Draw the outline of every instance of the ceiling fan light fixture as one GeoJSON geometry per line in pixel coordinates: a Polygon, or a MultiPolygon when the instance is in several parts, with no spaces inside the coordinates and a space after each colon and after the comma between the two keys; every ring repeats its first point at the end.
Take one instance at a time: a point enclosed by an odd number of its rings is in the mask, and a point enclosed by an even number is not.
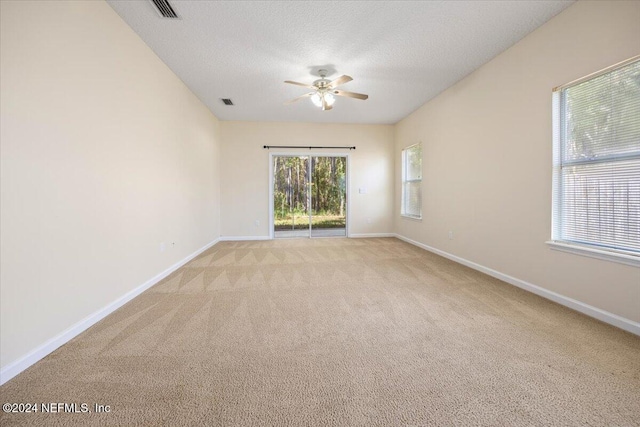
{"type": "Polygon", "coordinates": [[[326,103],[326,106],[330,107],[335,103],[335,98],[332,93],[326,92],[316,92],[311,96],[311,100],[316,107],[322,108],[326,103]]]}

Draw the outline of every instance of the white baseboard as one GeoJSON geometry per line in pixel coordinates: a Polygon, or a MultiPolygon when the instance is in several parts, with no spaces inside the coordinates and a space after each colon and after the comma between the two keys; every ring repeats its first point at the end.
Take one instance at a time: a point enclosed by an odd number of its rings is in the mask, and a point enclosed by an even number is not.
{"type": "MultiPolygon", "coordinates": [[[[271,240],[271,236],[221,236],[219,240],[222,241],[250,241],[267,240],[271,240]]],[[[396,237],[396,233],[362,233],[358,234],[349,234],[348,237],[351,238],[365,238],[388,237],[396,237]]],[[[326,236],[329,237],[336,237],[334,236],[326,236]]]]}
{"type": "Polygon", "coordinates": [[[438,249],[431,247],[410,239],[404,236],[396,234],[395,237],[406,242],[454,261],[471,268],[479,271],[515,286],[545,298],[599,320],[634,334],[640,336],[640,323],[636,322],[568,297],[513,277],[438,249]]]}
{"type": "Polygon", "coordinates": [[[60,347],[119,308],[157,283],[200,254],[216,244],[221,239],[216,239],[165,270],[134,289],[128,292],[111,303],[80,321],[67,329],[58,335],[50,339],[30,352],[26,355],[4,367],[0,371],[0,386],[60,347]]]}
{"type": "Polygon", "coordinates": [[[246,241],[265,240],[269,240],[272,238],[269,236],[221,236],[219,241],[246,241]]]}
{"type": "Polygon", "coordinates": [[[347,237],[352,238],[373,238],[392,237],[396,237],[396,233],[354,233],[356,234],[351,234],[347,237]]]}

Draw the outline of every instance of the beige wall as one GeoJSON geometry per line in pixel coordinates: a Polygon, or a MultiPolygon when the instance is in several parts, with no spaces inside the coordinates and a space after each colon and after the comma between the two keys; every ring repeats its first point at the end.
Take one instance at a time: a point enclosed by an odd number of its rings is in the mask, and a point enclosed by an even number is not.
{"type": "Polygon", "coordinates": [[[217,119],[153,53],[105,2],[83,1],[58,2],[2,1],[1,6],[1,309],[1,366],[7,366],[53,337],[132,290],[219,236],[219,125],[217,119]],[[164,253],[159,250],[161,241],[169,246],[164,253]]]}
{"type": "MultiPolygon", "coordinates": [[[[250,236],[269,237],[269,150],[264,149],[263,145],[336,146],[357,146],[356,151],[333,150],[350,154],[350,180],[351,204],[349,233],[356,234],[392,233],[393,229],[392,209],[393,205],[393,127],[388,125],[364,125],[254,122],[221,122],[222,148],[222,168],[223,184],[221,190],[222,207],[221,232],[222,237],[237,237],[250,236]],[[359,194],[358,189],[366,186],[367,194],[359,194]],[[255,225],[256,219],[260,225],[255,225]]],[[[288,150],[270,150],[275,153],[288,150]]],[[[299,150],[289,150],[289,152],[302,152],[299,150]]]]}
{"type": "Polygon", "coordinates": [[[551,89],[640,53],[640,2],[593,2],[581,1],[572,6],[505,52],[397,124],[395,156],[396,170],[400,170],[400,151],[404,147],[422,140],[424,172],[423,221],[418,223],[399,216],[400,180],[396,172],[395,228],[398,233],[424,244],[637,322],[640,318],[640,269],[629,266],[551,250],[544,242],[550,239],[552,142],[551,137],[551,89]],[[448,230],[454,231],[454,240],[448,240],[448,230]]]}

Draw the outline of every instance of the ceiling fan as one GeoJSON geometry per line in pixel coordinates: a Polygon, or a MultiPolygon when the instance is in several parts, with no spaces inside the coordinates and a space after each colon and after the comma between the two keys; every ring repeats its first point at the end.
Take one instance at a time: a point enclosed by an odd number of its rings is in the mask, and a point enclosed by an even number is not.
{"type": "Polygon", "coordinates": [[[353,80],[351,76],[343,75],[332,81],[326,79],[327,70],[321,68],[318,72],[321,78],[313,82],[311,85],[292,81],[285,81],[285,83],[301,86],[312,89],[313,91],[284,103],[289,104],[304,98],[310,98],[314,105],[321,107],[323,111],[330,110],[335,101],[334,95],[347,97],[364,100],[368,99],[368,95],[341,90],[337,90],[336,87],[353,80]]]}

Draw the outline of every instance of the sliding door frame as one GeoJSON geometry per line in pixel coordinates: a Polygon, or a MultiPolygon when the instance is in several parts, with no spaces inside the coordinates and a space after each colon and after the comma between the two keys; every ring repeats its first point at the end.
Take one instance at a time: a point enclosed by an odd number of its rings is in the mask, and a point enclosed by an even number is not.
{"type": "MultiPolygon", "coordinates": [[[[311,157],[345,157],[347,169],[346,172],[346,222],[345,229],[346,237],[350,237],[351,207],[351,199],[350,182],[351,168],[350,153],[345,153],[310,151],[303,151],[293,152],[289,151],[275,152],[269,151],[269,233],[270,239],[275,239],[274,230],[274,178],[273,173],[274,157],[278,156],[287,157],[309,157],[309,162],[311,162],[311,157]]],[[[310,232],[309,238],[325,238],[323,237],[312,237],[310,232]]]]}

